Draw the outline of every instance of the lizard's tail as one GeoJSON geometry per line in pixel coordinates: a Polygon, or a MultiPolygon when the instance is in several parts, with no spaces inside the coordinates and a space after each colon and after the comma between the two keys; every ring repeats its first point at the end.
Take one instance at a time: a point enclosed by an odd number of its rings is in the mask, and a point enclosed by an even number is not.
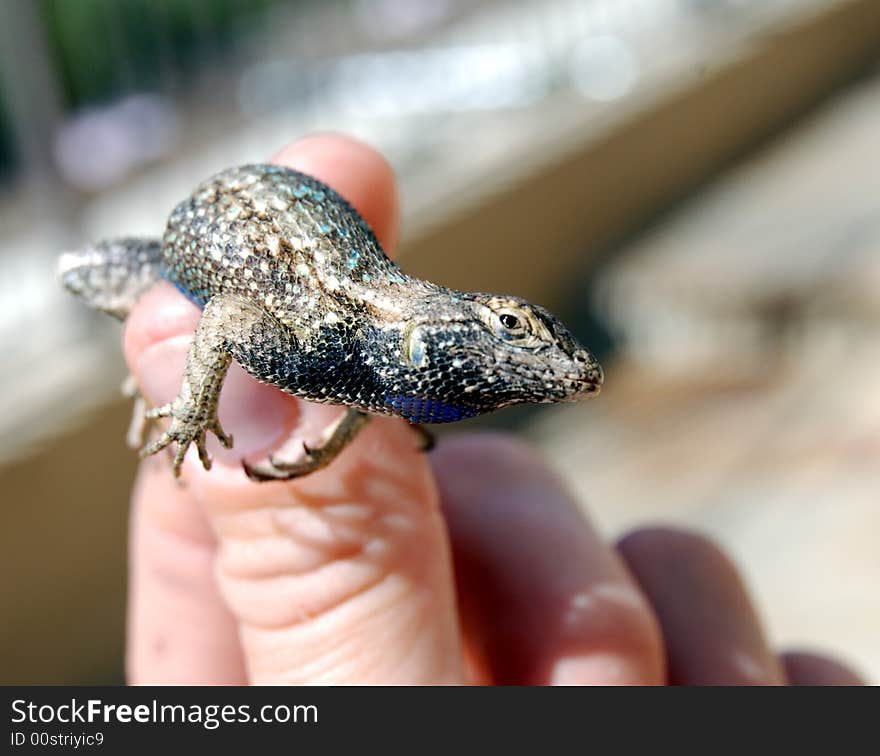
{"type": "Polygon", "coordinates": [[[63,286],[90,306],[120,319],[125,319],[140,296],[158,280],[160,273],[162,244],[157,238],[119,238],[105,241],[60,255],[57,268],[58,276],[63,286]]]}

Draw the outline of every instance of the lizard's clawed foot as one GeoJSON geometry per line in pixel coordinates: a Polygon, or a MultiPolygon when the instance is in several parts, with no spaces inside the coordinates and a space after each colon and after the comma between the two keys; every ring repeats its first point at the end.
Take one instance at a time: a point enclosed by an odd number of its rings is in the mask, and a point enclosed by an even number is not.
{"type": "Polygon", "coordinates": [[[250,479],[255,481],[286,480],[292,479],[306,475],[328,465],[340,451],[329,449],[327,444],[313,448],[303,443],[303,456],[293,461],[280,460],[273,456],[268,456],[269,468],[260,468],[252,466],[243,460],[242,464],[245,472],[250,479]]]}
{"type": "Polygon", "coordinates": [[[215,412],[205,413],[185,403],[179,397],[171,403],[145,411],[144,417],[147,422],[166,417],[171,417],[171,425],[158,439],[142,448],[139,453],[140,457],[144,458],[160,451],[174,442],[177,446],[172,462],[174,476],[179,477],[183,460],[189,445],[195,443],[203,468],[210,470],[212,462],[205,445],[207,431],[211,431],[225,448],[232,448],[233,439],[223,431],[215,412]]]}
{"type": "Polygon", "coordinates": [[[310,446],[303,442],[303,456],[293,461],[283,461],[269,455],[269,467],[254,467],[242,459],[242,466],[249,479],[257,481],[288,480],[304,476],[329,465],[354,438],[369,420],[369,416],[357,409],[350,409],[326,430],[324,442],[317,446],[310,446]]]}
{"type": "Polygon", "coordinates": [[[339,450],[331,449],[327,443],[313,448],[303,441],[303,456],[299,459],[291,462],[278,459],[271,455],[269,457],[269,463],[276,470],[287,473],[293,477],[297,477],[307,474],[327,465],[335,457],[339,450]]]}

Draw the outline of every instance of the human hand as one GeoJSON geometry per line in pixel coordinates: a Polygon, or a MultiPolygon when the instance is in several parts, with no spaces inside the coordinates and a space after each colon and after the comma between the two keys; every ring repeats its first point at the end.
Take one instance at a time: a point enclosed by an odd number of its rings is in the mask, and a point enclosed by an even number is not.
{"type": "MultiPolygon", "coordinates": [[[[399,418],[375,418],[329,468],[292,482],[256,484],[245,478],[239,460],[296,454],[303,440],[314,441],[341,410],[299,401],[252,380],[233,363],[222,393],[219,413],[225,428],[235,436],[235,450],[212,449],[215,465],[208,473],[190,455],[183,466],[184,485],[175,483],[163,454],[143,462],[133,499],[127,666],[132,683],[482,683],[557,684],[758,683],[856,682],[854,674],[827,659],[802,656],[780,659],[769,649],[736,571],[718,550],[701,538],[669,530],[642,531],[627,538],[616,548],[604,544],[570,496],[533,451],[521,443],[493,434],[469,434],[446,440],[430,455],[421,454],[412,430],[399,418]]],[[[282,151],[274,160],[315,176],[334,187],[363,214],[389,253],[394,252],[397,216],[395,185],[389,167],[375,152],[351,140],[328,136],[305,140],[282,151]]],[[[168,285],[159,285],[140,302],[126,323],[124,345],[128,364],[150,402],[159,405],[175,397],[199,311],[168,285]]]]}

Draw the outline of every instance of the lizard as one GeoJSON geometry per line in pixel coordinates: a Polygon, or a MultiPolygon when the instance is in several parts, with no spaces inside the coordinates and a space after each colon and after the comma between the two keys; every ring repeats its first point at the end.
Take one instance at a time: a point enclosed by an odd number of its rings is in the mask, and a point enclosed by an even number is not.
{"type": "Polygon", "coordinates": [[[257,481],[293,479],[329,465],[374,415],[397,415],[415,424],[454,422],[515,404],[571,401],[598,394],[604,379],[601,366],[560,321],[543,308],[517,297],[458,291],[410,276],[387,257],[369,225],[343,197],[319,180],[281,165],[255,164],[226,169],[203,182],[171,212],[162,238],[120,237],[85,245],[58,258],[58,275],[64,287],[96,309],[124,320],[142,294],[162,278],[170,282],[201,309],[178,396],[171,402],[142,412],[145,427],[162,417],[171,420],[163,432],[139,449],[142,458],[175,444],[172,472],[178,478],[187,449],[194,444],[205,470],[212,466],[205,444],[208,431],[231,449],[233,438],[224,431],[217,414],[219,395],[232,359],[254,378],[304,400],[342,405],[348,410],[326,430],[322,444],[304,447],[302,457],[287,462],[270,457],[268,468],[242,463],[248,476],[257,481]]]}

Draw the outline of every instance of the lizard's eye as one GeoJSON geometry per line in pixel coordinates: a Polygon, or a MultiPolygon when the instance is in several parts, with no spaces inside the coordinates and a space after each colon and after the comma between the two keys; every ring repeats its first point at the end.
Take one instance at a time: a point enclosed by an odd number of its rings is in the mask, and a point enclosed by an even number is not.
{"type": "Polygon", "coordinates": [[[519,311],[508,308],[495,311],[496,321],[500,327],[496,329],[500,337],[507,341],[514,341],[531,335],[532,331],[529,325],[529,321],[525,314],[519,311]]]}
{"type": "Polygon", "coordinates": [[[521,326],[519,318],[512,314],[506,312],[499,315],[499,319],[503,327],[509,331],[520,330],[521,326]]]}
{"type": "Polygon", "coordinates": [[[487,320],[487,324],[496,337],[509,344],[525,348],[536,348],[542,344],[540,336],[541,328],[535,317],[526,309],[510,301],[496,299],[488,303],[489,310],[487,320]]]}

